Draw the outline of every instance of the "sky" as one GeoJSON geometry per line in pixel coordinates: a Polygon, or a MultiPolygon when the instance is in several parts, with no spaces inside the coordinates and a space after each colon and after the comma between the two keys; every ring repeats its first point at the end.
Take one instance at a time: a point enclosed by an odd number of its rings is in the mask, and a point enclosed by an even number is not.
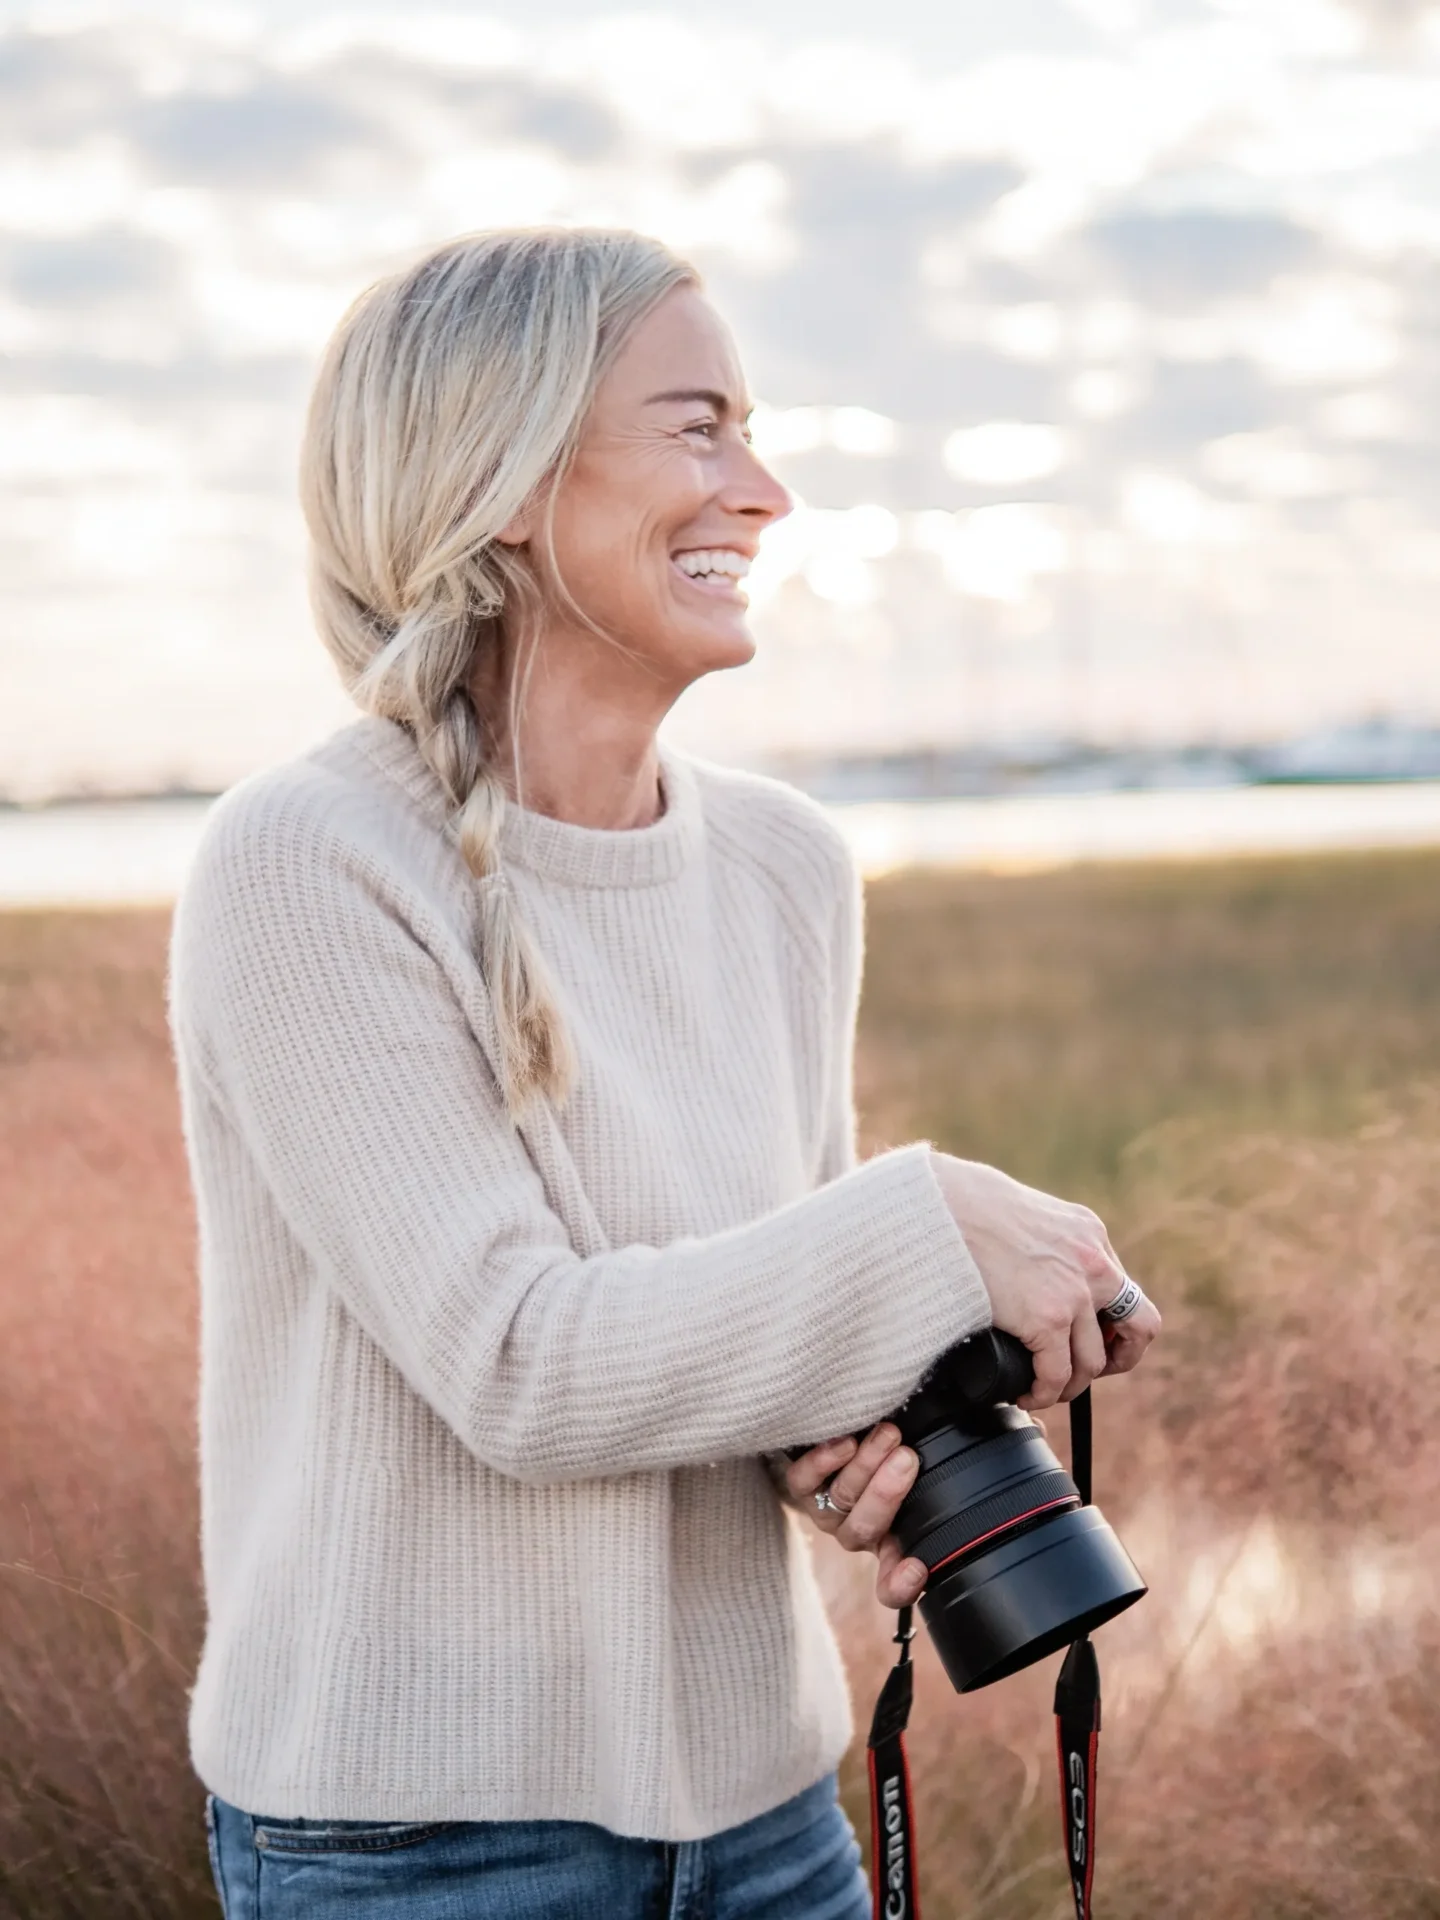
{"type": "Polygon", "coordinates": [[[669,729],[721,759],[1070,737],[1106,742],[1266,739],[1368,715],[1440,721],[1440,459],[1440,9],[1385,0],[1007,0],[1006,6],[795,0],[735,27],[717,6],[629,12],[567,0],[442,10],[386,5],[86,6],[0,3],[0,795],[218,785],[312,741],[350,713],[307,618],[294,464],[307,385],[328,332],[358,289],[445,236],[482,226],[555,220],[631,224],[693,257],[737,334],[757,401],[756,440],[802,504],[770,534],[753,582],[758,659],[687,694],[669,729]]]}

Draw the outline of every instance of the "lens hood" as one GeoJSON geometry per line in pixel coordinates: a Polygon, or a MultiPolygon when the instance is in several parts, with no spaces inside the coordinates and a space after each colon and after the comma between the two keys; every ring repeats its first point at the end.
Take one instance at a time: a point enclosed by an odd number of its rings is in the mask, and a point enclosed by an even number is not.
{"type": "Polygon", "coordinates": [[[1086,1506],[1050,1515],[1029,1529],[997,1541],[994,1546],[940,1567],[918,1605],[951,1683],[962,1693],[977,1690],[1035,1663],[1119,1614],[1146,1594],[1146,1585],[1099,1508],[1086,1506]]]}

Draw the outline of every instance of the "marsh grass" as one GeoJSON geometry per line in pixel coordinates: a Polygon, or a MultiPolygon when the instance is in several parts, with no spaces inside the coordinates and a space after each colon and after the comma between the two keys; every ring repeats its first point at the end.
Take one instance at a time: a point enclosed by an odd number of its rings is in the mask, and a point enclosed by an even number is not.
{"type": "MultiPolygon", "coordinates": [[[[1151,1582],[1151,1598],[1100,1633],[1107,1721],[1102,1745],[1100,1911],[1110,1920],[1347,1916],[1392,1920],[1439,1914],[1440,1623],[1432,1600],[1440,1561],[1440,1447],[1431,1410],[1440,1376],[1440,1295],[1432,1282],[1440,1239],[1440,1093],[1418,1088],[1373,1099],[1368,1122],[1334,1138],[1228,1134],[1215,1122],[1158,1128],[1121,1163],[1117,1206],[1127,1255],[1167,1304],[1167,1339],[1144,1371],[1098,1395],[1097,1493],[1151,1582]]],[[[1049,1694],[1054,1664],[970,1699],[957,1699],[929,1659],[921,1691],[922,1848],[935,1912],[1056,1920],[1068,1911],[1061,1876],[1049,1694]]],[[[868,1699],[883,1669],[882,1631],[848,1564],[828,1566],[868,1699]]],[[[863,1812],[863,1779],[847,1777],[852,1815],[863,1812]]]]}
{"type": "Polygon", "coordinates": [[[1440,857],[1427,851],[1309,859],[1096,867],[1014,877],[905,873],[871,884],[860,1071],[862,1106],[873,1143],[924,1134],[953,1151],[993,1161],[1023,1179],[1109,1208],[1131,1143],[1162,1121],[1211,1116],[1230,1129],[1323,1135],[1361,1122],[1369,1093],[1440,1073],[1440,857]]]}
{"type": "Polygon", "coordinates": [[[184,1740],[184,1708],[199,1641],[193,1431],[195,1342],[191,1223],[164,1027],[162,915],[8,916],[0,920],[0,1472],[0,1913],[17,1920],[160,1919],[216,1912],[184,1740]]]}
{"type": "MultiPolygon", "coordinates": [[[[1440,1562],[1440,1455],[1430,1411],[1440,1379],[1440,856],[1065,872],[1005,880],[906,874],[873,888],[860,1083],[870,1144],[922,1134],[1100,1206],[1129,1262],[1165,1303],[1168,1338],[1142,1374],[1106,1389],[1099,1408],[1098,1492],[1152,1582],[1152,1597],[1102,1634],[1106,1689],[1097,1910],[1108,1920],[1411,1920],[1440,1915],[1440,1633],[1432,1598],[1440,1562]]],[[[215,1912],[183,1719],[201,1628],[195,1552],[193,1238],[162,1017],[163,915],[15,916],[0,919],[0,1907],[4,1920],[184,1920],[215,1912]]],[[[959,1701],[924,1648],[914,1736],[928,1919],[1063,1920],[1048,1670],[959,1701]]],[[[822,1564],[865,1715],[891,1652],[861,1564],[834,1556],[822,1564]]],[[[852,1754],[845,1789],[863,1832],[863,1771],[852,1754]]]]}

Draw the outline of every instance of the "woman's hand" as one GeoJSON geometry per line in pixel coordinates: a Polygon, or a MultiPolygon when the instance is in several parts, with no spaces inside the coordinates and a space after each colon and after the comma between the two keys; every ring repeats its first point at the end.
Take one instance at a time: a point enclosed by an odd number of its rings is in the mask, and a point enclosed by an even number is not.
{"type": "Polygon", "coordinates": [[[1118,1295],[1126,1277],[1101,1220],[1089,1209],[1028,1187],[991,1167],[932,1151],[931,1161],[947,1205],[977,1264],[990,1296],[994,1326],[1019,1338],[1033,1353],[1035,1386],[1018,1404],[1032,1410],[1073,1399],[1098,1376],[1129,1371],[1161,1329],[1160,1314],[1147,1299],[1119,1326],[1103,1329],[1096,1313],[1118,1295]]]}
{"type": "MultiPolygon", "coordinates": [[[[991,1301],[993,1324],[1023,1341],[1033,1355],[1035,1386],[1018,1404],[1032,1411],[1073,1399],[1098,1377],[1127,1371],[1136,1365],[1161,1328],[1160,1314],[1147,1299],[1119,1325],[1102,1324],[1096,1314],[1119,1294],[1126,1277],[1102,1222],[1091,1210],[1025,1186],[988,1166],[932,1152],[931,1159],[944,1198],[978,1266],[991,1301]]],[[[859,1443],[847,1435],[817,1445],[789,1465],[784,1476],[791,1499],[811,1513],[816,1525],[849,1551],[873,1551],[878,1555],[877,1598],[892,1609],[914,1603],[926,1584],[924,1563],[905,1556],[890,1527],[914,1481],[919,1462],[892,1422],[881,1422],[859,1443]],[[829,1482],[829,1506],[817,1510],[813,1497],[829,1482]]]]}
{"type": "Polygon", "coordinates": [[[816,1525],[849,1551],[875,1551],[879,1561],[875,1593],[882,1605],[897,1608],[914,1603],[925,1585],[927,1570],[923,1562],[905,1557],[890,1529],[899,1508],[914,1482],[919,1462],[913,1450],[900,1444],[901,1435],[893,1423],[881,1422],[858,1445],[852,1436],[839,1437],[810,1449],[788,1467],[785,1477],[790,1496],[810,1513],[816,1525]],[[829,1481],[830,1508],[816,1510],[813,1496],[829,1481]]]}

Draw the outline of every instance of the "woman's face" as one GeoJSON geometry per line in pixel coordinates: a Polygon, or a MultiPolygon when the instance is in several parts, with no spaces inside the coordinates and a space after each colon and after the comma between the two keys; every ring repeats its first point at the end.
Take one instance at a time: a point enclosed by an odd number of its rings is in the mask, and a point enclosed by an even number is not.
{"type": "MultiPolygon", "coordinates": [[[[789,494],[764,468],[748,443],[749,404],[733,341],[724,323],[698,291],[684,286],[669,293],[635,329],[603,377],[586,421],[577,456],[553,495],[553,551],[563,585],[588,618],[639,658],[647,677],[671,698],[703,673],[742,664],[753,655],[744,579],[764,528],[791,509],[789,494]]],[[[561,608],[556,615],[560,631],[573,626],[561,608]]]]}

